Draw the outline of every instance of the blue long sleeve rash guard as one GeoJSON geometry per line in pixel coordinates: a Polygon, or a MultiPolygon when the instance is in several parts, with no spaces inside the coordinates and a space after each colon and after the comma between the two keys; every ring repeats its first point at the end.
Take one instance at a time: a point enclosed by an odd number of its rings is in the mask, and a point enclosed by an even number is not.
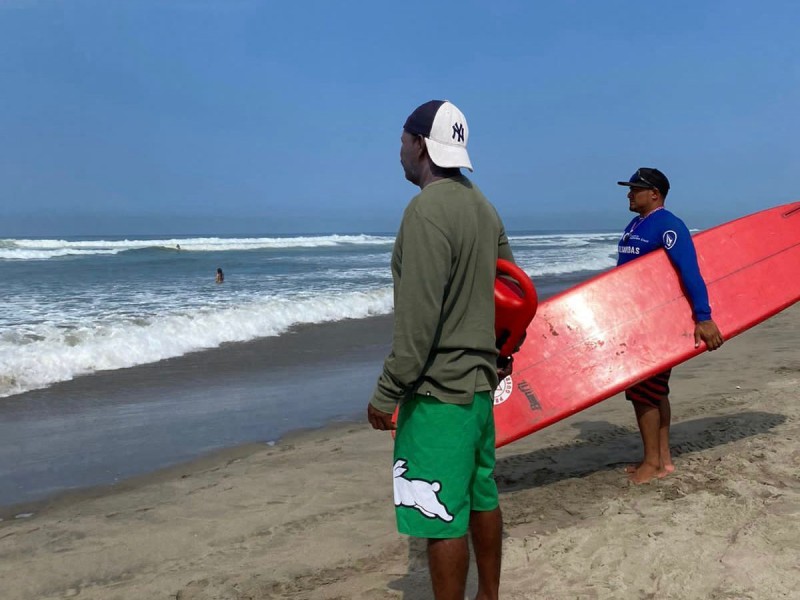
{"type": "Polygon", "coordinates": [[[706,286],[699,269],[696,252],[690,233],[683,221],[667,210],[659,207],[644,218],[637,216],[626,227],[618,246],[618,266],[663,247],[677,271],[692,305],[695,320],[698,322],[712,319],[706,286]]]}

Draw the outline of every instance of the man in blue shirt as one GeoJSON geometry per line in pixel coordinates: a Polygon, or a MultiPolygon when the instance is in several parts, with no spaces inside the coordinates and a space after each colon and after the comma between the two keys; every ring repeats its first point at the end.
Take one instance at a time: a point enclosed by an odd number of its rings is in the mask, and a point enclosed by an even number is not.
{"type": "MultiPolygon", "coordinates": [[[[724,343],[721,333],[712,319],[706,286],[699,269],[695,248],[688,229],[680,219],[663,207],[670,187],[667,177],[658,169],[642,167],[628,180],[617,183],[628,187],[629,210],[639,214],[626,227],[618,247],[618,266],[663,247],[677,271],[692,306],[695,323],[695,348],[704,342],[710,352],[718,348],[724,343]]],[[[626,389],[626,398],[633,403],[644,448],[643,462],[625,469],[634,483],[645,483],[665,476],[674,470],[669,444],[669,433],[671,414],[669,399],[669,378],[672,370],[668,370],[626,389]]]]}

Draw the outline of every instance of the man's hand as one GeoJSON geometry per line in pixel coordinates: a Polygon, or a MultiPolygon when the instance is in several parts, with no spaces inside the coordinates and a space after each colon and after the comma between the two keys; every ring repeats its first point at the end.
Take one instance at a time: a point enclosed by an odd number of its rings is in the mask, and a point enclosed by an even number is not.
{"type": "Polygon", "coordinates": [[[723,338],[717,326],[713,320],[704,321],[698,322],[695,327],[694,337],[695,339],[695,348],[699,347],[701,342],[705,342],[708,350],[711,351],[718,349],[724,342],[723,338]]]}
{"type": "Polygon", "coordinates": [[[376,408],[370,403],[368,405],[367,414],[368,420],[374,429],[383,431],[388,430],[396,430],[396,425],[392,420],[392,414],[381,411],[376,408]]]}
{"type": "Polygon", "coordinates": [[[497,370],[498,380],[501,382],[507,377],[513,373],[513,356],[503,357],[499,356],[497,360],[497,370]]]}

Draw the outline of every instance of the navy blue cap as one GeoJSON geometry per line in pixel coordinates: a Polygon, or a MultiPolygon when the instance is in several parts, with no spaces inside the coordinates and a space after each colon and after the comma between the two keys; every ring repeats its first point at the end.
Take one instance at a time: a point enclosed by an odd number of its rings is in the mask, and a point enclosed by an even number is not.
{"type": "Polygon", "coordinates": [[[618,185],[641,188],[652,189],[657,189],[665,198],[670,188],[670,183],[666,176],[660,171],[654,168],[642,167],[635,172],[628,181],[618,181],[618,185]]]}

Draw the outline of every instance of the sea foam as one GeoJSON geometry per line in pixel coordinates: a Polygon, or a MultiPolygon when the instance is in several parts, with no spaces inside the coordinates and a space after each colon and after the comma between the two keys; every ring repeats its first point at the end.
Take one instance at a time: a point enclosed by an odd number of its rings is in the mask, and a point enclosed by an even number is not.
{"type": "Polygon", "coordinates": [[[334,235],[236,238],[206,237],[152,239],[94,240],[34,239],[10,239],[0,240],[0,260],[43,260],[67,256],[112,255],[122,252],[150,249],[191,252],[218,252],[274,249],[309,248],[327,248],[341,246],[363,246],[368,245],[387,246],[393,243],[393,237],[361,234],[357,235],[334,235]]]}
{"type": "Polygon", "coordinates": [[[327,322],[385,314],[392,311],[392,293],[389,287],[370,291],[323,295],[304,299],[274,298],[255,301],[229,308],[201,309],[181,314],[129,320],[112,324],[99,324],[70,328],[44,323],[29,332],[22,340],[18,334],[0,337],[0,398],[69,380],[80,375],[150,363],[199,350],[217,347],[226,342],[239,342],[282,334],[294,325],[327,322]]]}

